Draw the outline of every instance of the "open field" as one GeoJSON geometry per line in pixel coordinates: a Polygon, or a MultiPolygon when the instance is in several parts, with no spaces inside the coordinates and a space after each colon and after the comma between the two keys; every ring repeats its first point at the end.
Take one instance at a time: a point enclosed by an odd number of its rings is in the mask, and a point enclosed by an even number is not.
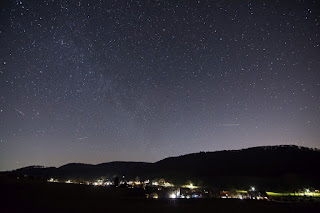
{"type": "Polygon", "coordinates": [[[266,192],[268,196],[277,196],[275,197],[282,196],[292,196],[305,197],[303,196],[312,197],[320,197],[320,193],[311,192],[299,193],[286,193],[270,192],[266,192]]]}
{"type": "MultiPolygon", "coordinates": [[[[303,192],[297,193],[299,192],[293,193],[294,192],[289,193],[275,192],[268,192],[267,190],[266,194],[270,197],[286,197],[290,196],[301,197],[320,197],[320,193],[312,192],[303,192]]],[[[247,191],[243,190],[237,190],[237,192],[242,193],[247,193],[247,191]]]]}
{"type": "Polygon", "coordinates": [[[2,192],[1,197],[2,204],[0,208],[0,212],[6,213],[13,212],[193,212],[197,211],[204,212],[212,211],[217,212],[310,212],[320,212],[320,204],[311,202],[303,203],[281,203],[268,201],[246,200],[224,199],[162,199],[156,200],[146,199],[142,197],[135,197],[126,190],[117,188],[96,187],[92,186],[67,184],[38,182],[1,182],[0,187],[2,192]]]}

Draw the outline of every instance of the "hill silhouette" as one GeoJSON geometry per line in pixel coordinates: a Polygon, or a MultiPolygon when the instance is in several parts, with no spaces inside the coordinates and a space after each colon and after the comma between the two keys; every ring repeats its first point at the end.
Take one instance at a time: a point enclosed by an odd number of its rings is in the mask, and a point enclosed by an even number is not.
{"type": "Polygon", "coordinates": [[[34,177],[47,178],[53,177],[63,179],[93,180],[99,178],[113,178],[116,176],[127,179],[132,179],[138,176],[142,179],[164,178],[178,184],[182,184],[188,181],[192,181],[197,184],[205,186],[226,187],[228,188],[233,187],[240,188],[249,187],[253,185],[266,189],[276,189],[289,190],[304,187],[318,186],[320,177],[320,150],[292,145],[282,145],[280,146],[265,146],[236,150],[209,152],[202,152],[167,158],[154,163],[136,162],[112,162],[93,165],[89,164],[73,163],[58,167],[50,167],[32,166],[19,169],[12,171],[11,174],[18,175],[26,175],[34,177]]]}

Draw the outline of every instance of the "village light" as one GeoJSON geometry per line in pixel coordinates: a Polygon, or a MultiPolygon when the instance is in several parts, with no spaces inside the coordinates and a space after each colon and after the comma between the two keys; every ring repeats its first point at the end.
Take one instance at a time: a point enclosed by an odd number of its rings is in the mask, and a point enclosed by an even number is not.
{"type": "Polygon", "coordinates": [[[173,199],[175,199],[177,197],[175,193],[172,193],[172,195],[171,193],[169,197],[173,199]]]}
{"type": "Polygon", "coordinates": [[[173,184],[166,182],[165,181],[163,185],[165,186],[163,187],[172,187],[173,185],[173,184]]]}
{"type": "Polygon", "coordinates": [[[187,185],[183,185],[182,187],[188,188],[191,189],[195,189],[200,187],[194,185],[191,183],[187,185]]]}

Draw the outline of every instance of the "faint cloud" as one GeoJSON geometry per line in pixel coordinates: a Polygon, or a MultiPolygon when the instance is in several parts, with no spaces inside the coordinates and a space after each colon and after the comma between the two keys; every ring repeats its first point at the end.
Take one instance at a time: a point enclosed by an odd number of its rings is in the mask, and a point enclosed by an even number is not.
{"type": "Polygon", "coordinates": [[[231,123],[229,124],[222,124],[223,127],[231,127],[238,126],[241,124],[235,123],[231,123]]]}
{"type": "Polygon", "coordinates": [[[89,138],[87,137],[81,137],[76,139],[80,140],[83,140],[89,138]]]}

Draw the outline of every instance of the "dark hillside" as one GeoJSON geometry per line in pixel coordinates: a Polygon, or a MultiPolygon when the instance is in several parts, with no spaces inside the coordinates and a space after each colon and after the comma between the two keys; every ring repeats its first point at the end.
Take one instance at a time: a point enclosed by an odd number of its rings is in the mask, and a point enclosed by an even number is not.
{"type": "Polygon", "coordinates": [[[319,184],[320,174],[320,151],[316,149],[312,149],[303,147],[284,145],[286,146],[275,146],[257,147],[239,150],[195,153],[176,157],[172,157],[164,159],[155,163],[133,162],[116,162],[104,163],[96,165],[75,163],[68,164],[57,168],[52,167],[46,168],[38,166],[32,167],[27,167],[13,171],[14,174],[22,175],[27,174],[30,176],[43,177],[55,177],[65,179],[71,178],[86,179],[93,179],[103,177],[108,178],[112,178],[116,176],[124,176],[127,178],[134,178],[138,176],[142,178],[158,178],[163,177],[176,183],[182,184],[189,180],[196,182],[203,185],[213,185],[223,187],[240,187],[249,186],[253,184],[266,188],[270,187],[283,188],[287,189],[305,186],[314,186],[319,184]]]}

